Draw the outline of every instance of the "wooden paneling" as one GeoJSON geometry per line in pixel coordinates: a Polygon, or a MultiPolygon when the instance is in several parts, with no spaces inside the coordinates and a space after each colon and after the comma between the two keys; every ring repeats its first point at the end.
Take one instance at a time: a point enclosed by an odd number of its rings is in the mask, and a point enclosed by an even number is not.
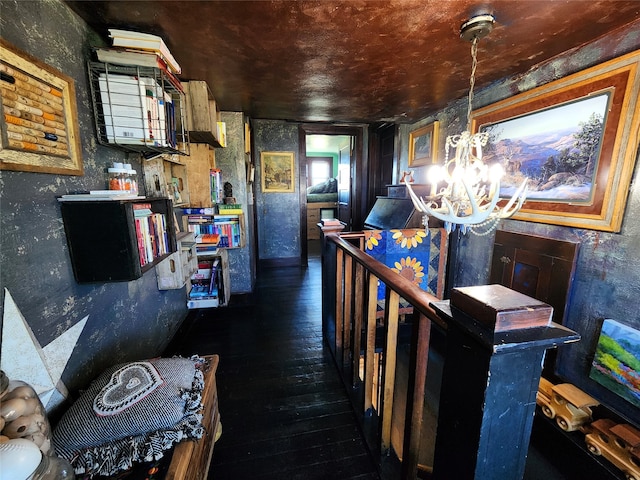
{"type": "Polygon", "coordinates": [[[557,323],[563,323],[565,309],[568,304],[571,285],[575,268],[579,243],[505,231],[497,231],[495,237],[490,279],[489,283],[498,283],[535,298],[554,307],[553,320],[557,323]]]}

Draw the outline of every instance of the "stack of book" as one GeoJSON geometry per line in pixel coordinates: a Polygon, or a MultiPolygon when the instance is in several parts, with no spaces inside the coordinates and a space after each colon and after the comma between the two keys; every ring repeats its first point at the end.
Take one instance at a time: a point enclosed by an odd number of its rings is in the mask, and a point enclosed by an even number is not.
{"type": "Polygon", "coordinates": [[[243,213],[242,206],[241,204],[219,204],[218,206],[218,210],[219,214],[226,215],[236,215],[241,214],[243,213]]]}
{"type": "Polygon", "coordinates": [[[133,205],[135,224],[137,243],[141,267],[151,263],[157,258],[168,253],[169,253],[169,245],[168,234],[166,228],[166,219],[164,214],[152,212],[150,203],[138,203],[133,205]]]}
{"type": "Polygon", "coordinates": [[[96,48],[95,53],[98,61],[107,64],[141,67],[150,67],[156,70],[137,69],[126,74],[107,72],[99,74],[98,83],[107,139],[109,143],[133,145],[150,145],[156,147],[177,147],[175,110],[173,93],[177,95],[184,91],[182,84],[176,75],[180,73],[181,69],[160,37],[154,35],[114,29],[109,29],[113,42],[113,48],[96,48]]]}
{"type": "Polygon", "coordinates": [[[113,48],[96,48],[95,51],[98,61],[111,64],[141,66],[146,67],[159,68],[166,74],[167,78],[178,90],[183,91],[183,86],[177,77],[182,71],[180,66],[171,53],[161,37],[151,34],[115,29],[109,29],[109,33],[113,43],[113,48]]]}
{"type": "Polygon", "coordinates": [[[221,276],[219,271],[220,263],[219,257],[202,265],[204,268],[198,270],[206,270],[206,273],[198,274],[193,274],[191,278],[192,283],[192,287],[189,293],[189,299],[218,298],[221,287],[221,276]]]}

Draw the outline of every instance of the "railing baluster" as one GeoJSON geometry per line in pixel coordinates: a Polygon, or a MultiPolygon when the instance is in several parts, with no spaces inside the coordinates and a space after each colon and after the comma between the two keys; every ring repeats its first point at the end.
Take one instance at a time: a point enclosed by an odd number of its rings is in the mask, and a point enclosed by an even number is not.
{"type": "Polygon", "coordinates": [[[353,335],[352,364],[353,368],[352,383],[352,387],[356,387],[359,382],[360,353],[361,349],[361,342],[363,319],[365,309],[364,298],[364,283],[365,279],[363,266],[356,262],[355,285],[355,305],[353,335]]]}
{"type": "Polygon", "coordinates": [[[344,316],[343,339],[343,355],[342,360],[343,366],[350,364],[349,355],[351,348],[351,336],[353,316],[353,260],[351,256],[346,256],[344,260],[345,265],[344,282],[344,308],[343,312],[344,316]]]}
{"type": "Polygon", "coordinates": [[[399,313],[399,297],[398,293],[387,286],[386,291],[385,312],[386,339],[384,353],[384,370],[382,412],[381,452],[387,455],[391,447],[391,432],[394,390],[397,353],[397,340],[399,313]]]}
{"type": "Polygon", "coordinates": [[[368,303],[366,322],[366,345],[365,358],[364,381],[364,412],[370,412],[373,408],[373,377],[374,371],[378,372],[374,365],[375,347],[376,313],[377,309],[377,292],[378,278],[370,272],[369,275],[368,296],[367,305],[368,303]]]}
{"type": "MultiPolygon", "coordinates": [[[[336,359],[343,359],[343,336],[344,314],[344,253],[342,249],[338,248],[336,254],[336,308],[335,331],[335,351],[336,359]]],[[[343,365],[339,365],[340,371],[343,371],[343,365]]]]}
{"type": "Polygon", "coordinates": [[[409,371],[414,373],[413,382],[409,381],[407,392],[407,406],[404,429],[402,475],[402,480],[414,480],[417,476],[418,457],[420,448],[420,434],[422,430],[426,376],[428,365],[429,345],[431,333],[431,321],[421,312],[414,324],[409,366],[409,371]]]}

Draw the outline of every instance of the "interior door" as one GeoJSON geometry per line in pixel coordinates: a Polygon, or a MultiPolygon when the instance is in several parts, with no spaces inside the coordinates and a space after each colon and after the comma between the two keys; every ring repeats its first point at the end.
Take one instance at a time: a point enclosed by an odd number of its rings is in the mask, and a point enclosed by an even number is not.
{"type": "Polygon", "coordinates": [[[338,219],[346,225],[345,230],[347,231],[351,230],[352,222],[351,205],[352,175],[351,146],[352,142],[350,140],[349,144],[341,148],[339,152],[338,171],[338,219]]]}

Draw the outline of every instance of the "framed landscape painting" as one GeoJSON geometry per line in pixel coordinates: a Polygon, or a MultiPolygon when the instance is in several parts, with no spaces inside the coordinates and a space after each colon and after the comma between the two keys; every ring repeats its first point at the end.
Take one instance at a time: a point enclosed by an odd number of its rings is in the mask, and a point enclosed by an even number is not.
{"type": "Polygon", "coordinates": [[[261,152],[261,184],[263,193],[283,193],[295,191],[294,178],[294,152],[261,152]]]}
{"type": "Polygon", "coordinates": [[[483,152],[483,160],[487,163],[500,163],[505,171],[500,190],[500,197],[508,200],[525,178],[529,178],[527,199],[522,208],[513,218],[517,219],[614,232],[620,231],[629,186],[637,154],[638,132],[637,126],[640,121],[638,74],[640,63],[640,52],[630,54],[559,80],[473,112],[472,117],[472,130],[489,133],[489,141],[483,152]]]}
{"type": "Polygon", "coordinates": [[[409,133],[409,150],[408,163],[409,167],[422,166],[431,164],[437,162],[438,131],[439,129],[439,122],[436,121],[409,133]]]}
{"type": "Polygon", "coordinates": [[[605,319],[603,323],[590,373],[591,378],[640,409],[640,331],[611,319],[605,319]]]}

